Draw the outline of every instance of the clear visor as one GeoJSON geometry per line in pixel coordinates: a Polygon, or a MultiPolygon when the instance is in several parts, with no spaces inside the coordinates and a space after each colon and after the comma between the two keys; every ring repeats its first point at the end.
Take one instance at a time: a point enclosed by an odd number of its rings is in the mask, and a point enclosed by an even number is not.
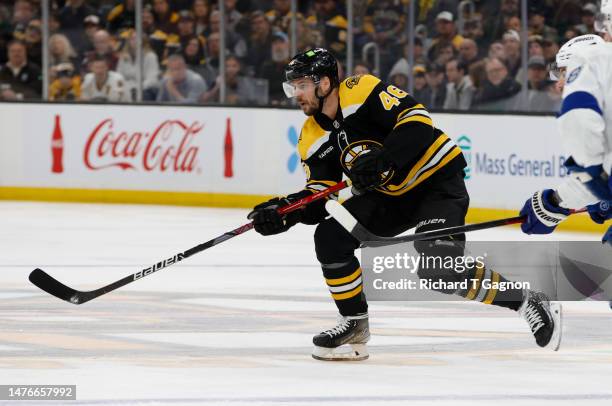
{"type": "Polygon", "coordinates": [[[303,79],[298,79],[291,81],[287,81],[283,82],[283,89],[285,94],[287,98],[292,98],[297,95],[298,91],[303,93],[308,91],[310,89],[315,87],[315,83],[312,79],[308,78],[301,78],[303,79]]]}
{"type": "Polygon", "coordinates": [[[556,62],[553,62],[548,65],[549,75],[550,79],[554,81],[557,81],[564,77],[565,69],[566,68],[560,67],[558,66],[556,62]]]}

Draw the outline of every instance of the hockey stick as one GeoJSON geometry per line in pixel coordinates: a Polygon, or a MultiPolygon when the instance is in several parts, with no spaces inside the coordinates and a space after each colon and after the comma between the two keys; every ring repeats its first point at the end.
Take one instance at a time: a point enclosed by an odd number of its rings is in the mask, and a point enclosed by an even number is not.
{"type": "MultiPolygon", "coordinates": [[[[211,240],[191,248],[159,262],[134,274],[127,276],[108,285],[92,291],[79,291],[71,288],[63,284],[41,269],[38,268],[31,272],[28,279],[37,287],[50,294],[68,302],[79,305],[89,301],[158,271],[183,260],[205,250],[246,232],[254,228],[253,223],[248,223],[211,240]]],[[[350,181],[346,180],[328,188],[301,199],[289,205],[279,208],[278,213],[283,214],[288,213],[296,210],[310,203],[342,190],[350,185],[350,181]]]]}
{"type": "MultiPolygon", "coordinates": [[[[451,235],[481,230],[525,222],[526,216],[520,216],[472,224],[451,227],[403,236],[395,237],[385,237],[374,234],[356,220],[347,209],[338,202],[329,200],[326,204],[326,209],[331,216],[337,221],[354,237],[361,242],[362,247],[377,247],[401,243],[445,237],[451,235]]],[[[586,209],[572,210],[571,214],[581,213],[586,211],[586,209]]]]}

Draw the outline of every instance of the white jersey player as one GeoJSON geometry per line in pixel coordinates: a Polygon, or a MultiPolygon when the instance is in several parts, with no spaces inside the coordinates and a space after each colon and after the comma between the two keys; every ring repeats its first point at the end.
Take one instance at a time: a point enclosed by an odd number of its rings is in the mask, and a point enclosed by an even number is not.
{"type": "MultiPolygon", "coordinates": [[[[591,218],[599,224],[612,217],[609,202],[612,198],[612,182],[609,177],[612,170],[612,44],[606,43],[599,37],[592,35],[585,35],[571,40],[561,49],[557,58],[557,66],[564,75],[561,79],[564,83],[562,107],[557,120],[563,146],[571,156],[565,164],[569,172],[567,179],[554,190],[550,189],[537,192],[525,204],[520,214],[528,217],[521,227],[526,234],[547,234],[552,232],[560,222],[566,219],[572,209],[588,207],[591,218]]],[[[612,242],[609,237],[611,229],[604,236],[604,241],[612,242]]],[[[607,29],[612,28],[609,23],[607,29]]]]}

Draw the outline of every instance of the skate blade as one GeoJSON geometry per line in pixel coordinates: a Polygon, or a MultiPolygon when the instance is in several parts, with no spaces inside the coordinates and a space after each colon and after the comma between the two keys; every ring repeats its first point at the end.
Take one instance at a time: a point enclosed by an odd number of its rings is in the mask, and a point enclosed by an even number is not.
{"type": "Polygon", "coordinates": [[[554,331],[548,346],[551,350],[555,351],[559,350],[562,337],[562,304],[559,302],[550,302],[550,311],[554,321],[555,325],[554,331]]]}
{"type": "Polygon", "coordinates": [[[323,361],[360,361],[368,359],[369,355],[366,344],[348,344],[348,345],[332,348],[328,348],[315,346],[312,353],[312,358],[323,361]]]}

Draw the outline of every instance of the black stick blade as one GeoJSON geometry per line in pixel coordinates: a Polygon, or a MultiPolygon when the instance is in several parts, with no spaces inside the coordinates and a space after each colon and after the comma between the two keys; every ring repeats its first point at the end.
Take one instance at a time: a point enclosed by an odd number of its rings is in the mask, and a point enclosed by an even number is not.
{"type": "Polygon", "coordinates": [[[73,304],[79,305],[85,302],[82,297],[82,292],[77,291],[61,283],[42,270],[38,268],[30,273],[29,278],[30,282],[42,290],[58,298],[73,304]]]}

